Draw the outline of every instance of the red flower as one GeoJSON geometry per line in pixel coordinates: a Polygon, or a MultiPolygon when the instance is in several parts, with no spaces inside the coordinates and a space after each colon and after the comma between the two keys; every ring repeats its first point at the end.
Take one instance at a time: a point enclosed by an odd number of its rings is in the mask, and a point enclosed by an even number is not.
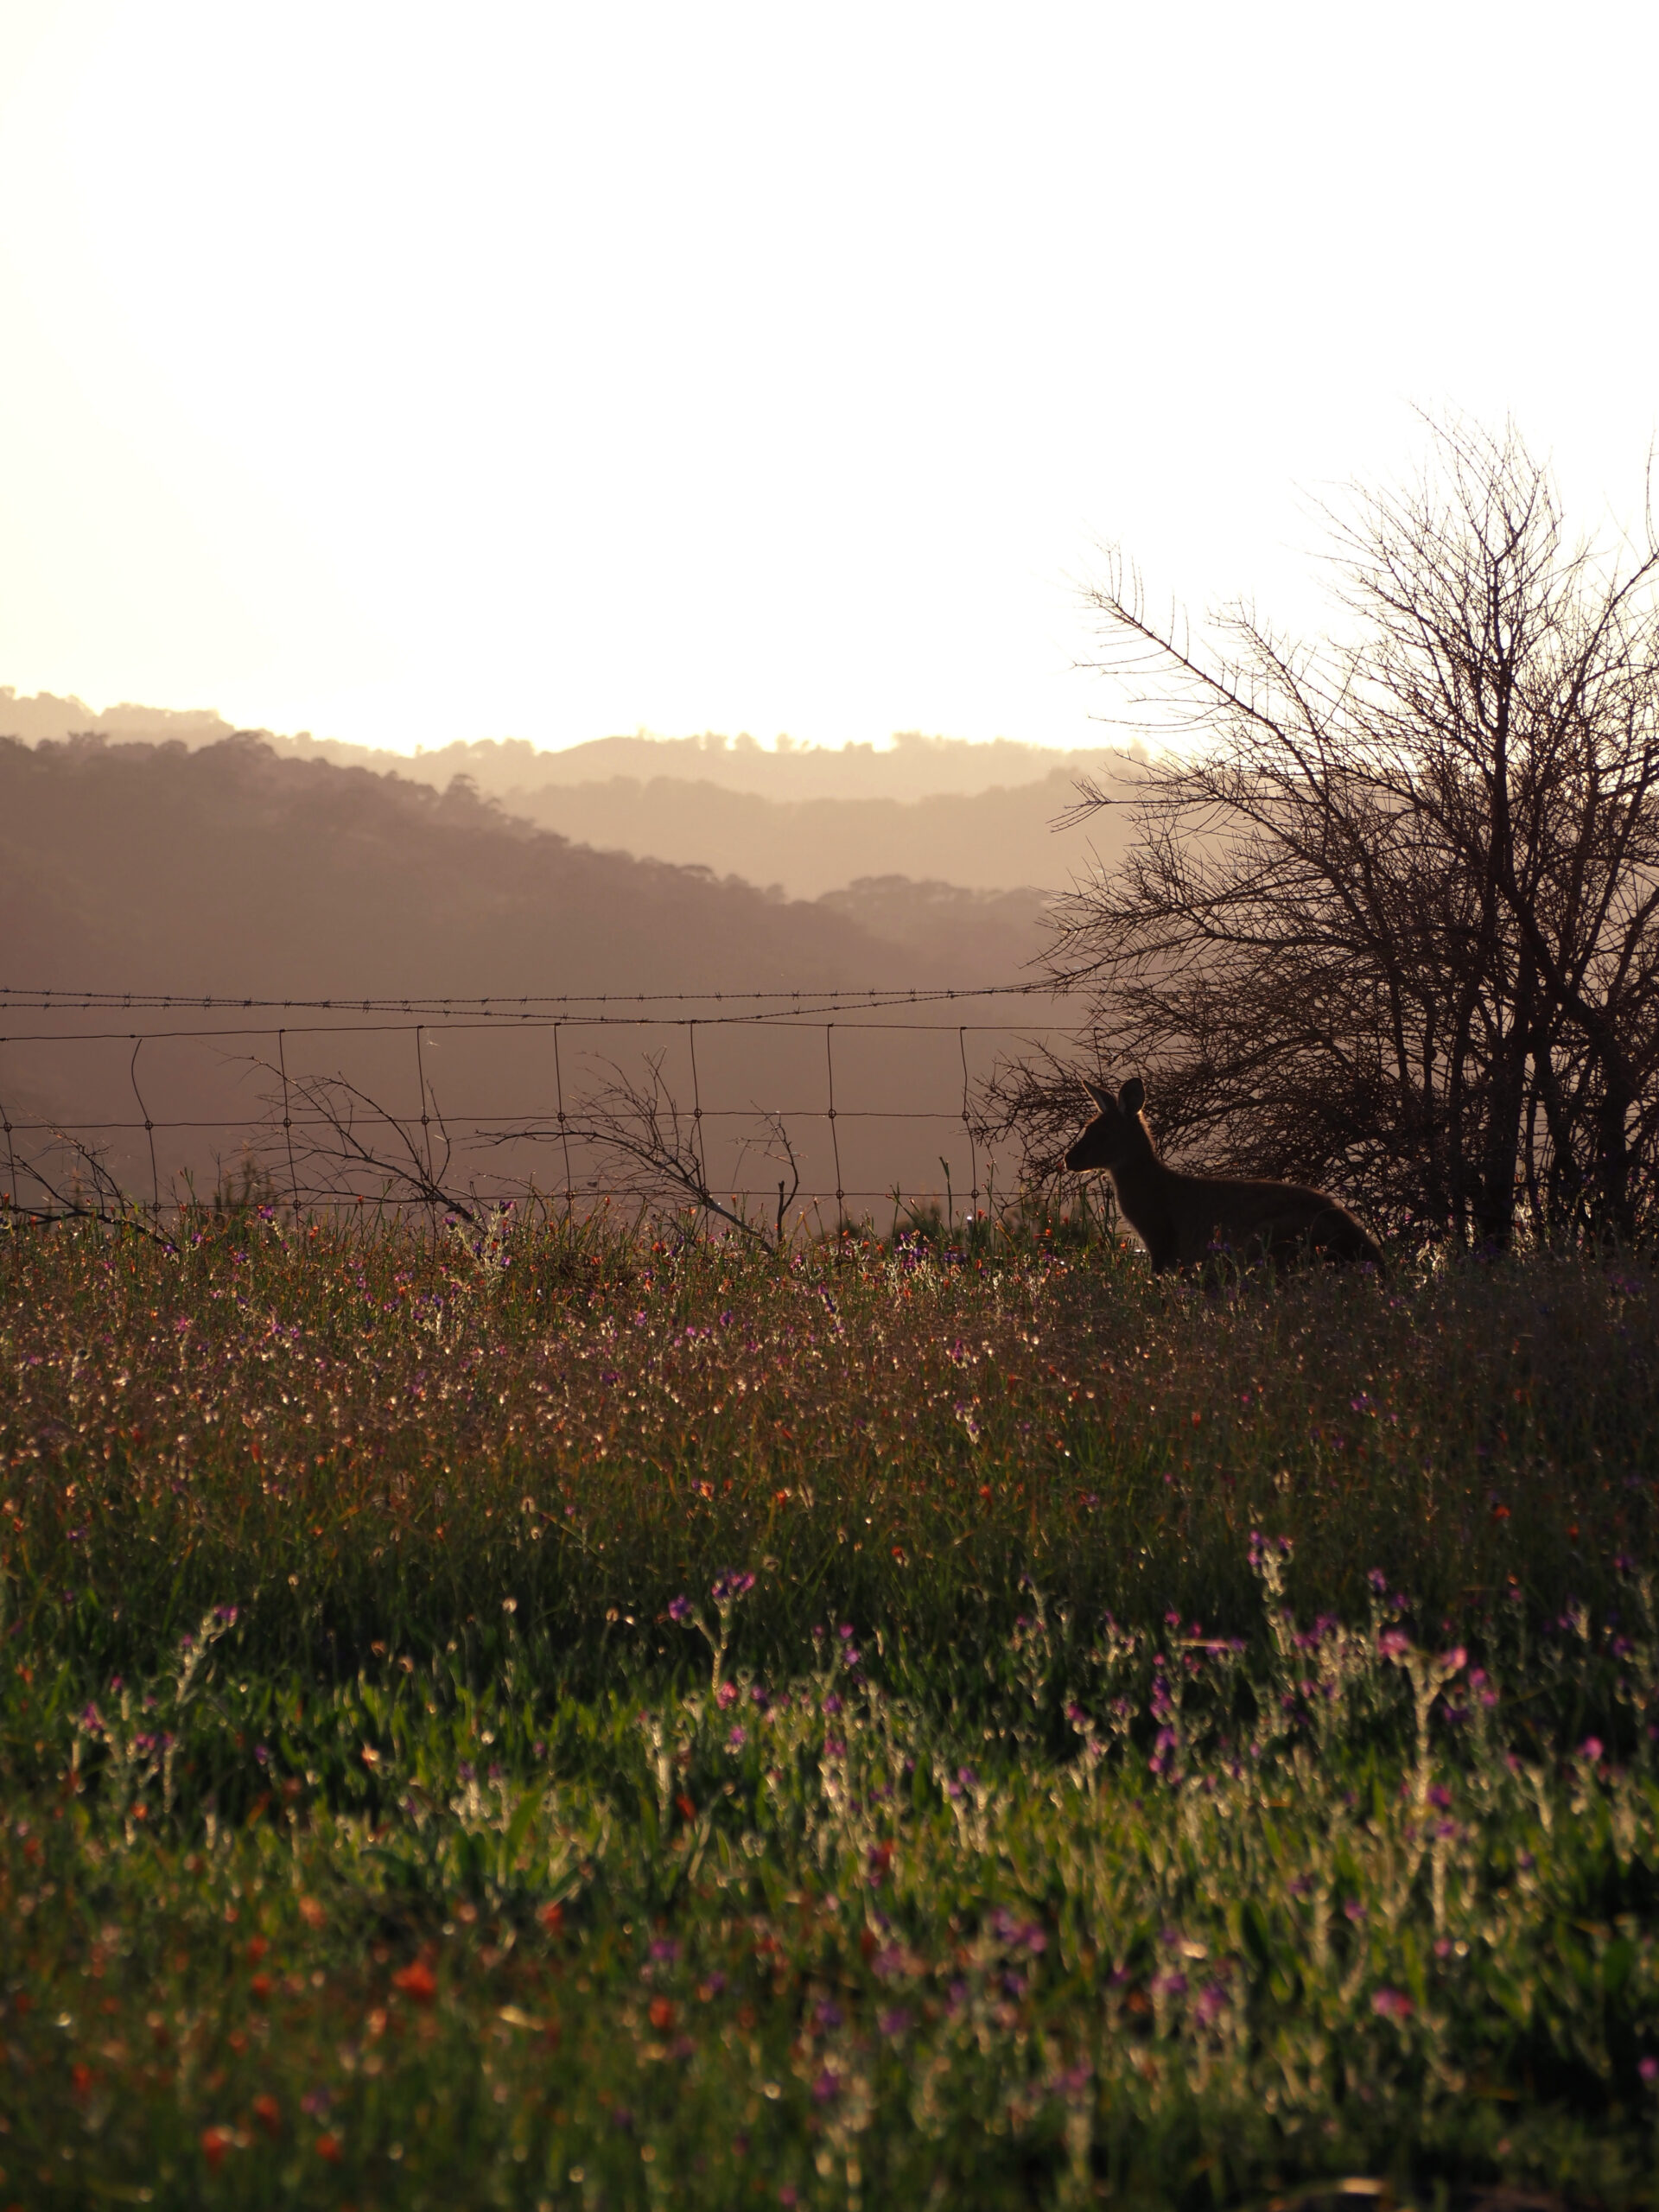
{"type": "Polygon", "coordinates": [[[432,1969],[423,1960],[417,1959],[391,1976],[392,1986],[414,2003],[423,2005],[430,2004],[435,1996],[437,1986],[432,1969]]]}

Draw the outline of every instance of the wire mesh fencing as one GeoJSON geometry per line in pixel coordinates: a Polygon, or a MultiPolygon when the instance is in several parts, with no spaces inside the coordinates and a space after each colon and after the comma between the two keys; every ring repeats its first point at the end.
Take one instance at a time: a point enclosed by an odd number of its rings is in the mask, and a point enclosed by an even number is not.
{"type": "Polygon", "coordinates": [[[439,997],[334,1001],[0,989],[0,1120],[7,1204],[15,1215],[42,1218],[135,1210],[156,1220],[189,1202],[270,1203],[302,1213],[340,1205],[443,1207],[467,1215],[530,1198],[580,1209],[624,1199],[661,1210],[688,1206],[766,1240],[927,1208],[951,1225],[1014,1193],[1026,1164],[1016,1134],[997,1125],[983,1103],[999,1071],[1027,1055],[1062,1065],[1078,1026],[1063,1002],[1027,986],[974,989],[524,999],[439,997]]]}

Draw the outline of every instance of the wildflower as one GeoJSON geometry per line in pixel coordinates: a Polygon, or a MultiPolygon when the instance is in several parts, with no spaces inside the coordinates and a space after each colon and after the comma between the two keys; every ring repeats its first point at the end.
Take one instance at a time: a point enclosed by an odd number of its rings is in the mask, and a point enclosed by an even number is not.
{"type": "Polygon", "coordinates": [[[1599,1762],[1603,1757],[1605,1747],[1600,1738],[1592,1735],[1586,1738],[1580,1747],[1580,1756],[1592,1764],[1599,1762]]]}
{"type": "Polygon", "coordinates": [[[563,1909],[561,1903],[555,1901],[543,1905],[537,1912],[537,1918],[543,1929],[550,1934],[557,1934],[562,1930],[563,1923],[563,1909]]]}
{"type": "Polygon", "coordinates": [[[210,2170],[216,2172],[223,2162],[226,2152],[233,2140],[231,2129],[222,2126],[213,2126],[203,2130],[200,2139],[201,2151],[210,2170]]]}
{"type": "Polygon", "coordinates": [[[1644,2085],[1650,2087],[1659,2079],[1659,2059],[1649,2054],[1643,2056],[1638,2063],[1638,2074],[1644,2085]]]}
{"type": "Polygon", "coordinates": [[[281,2121],[280,2107],[276,2098],[269,2093],[261,2093],[253,2099],[251,2108],[254,2116],[270,2136],[275,2138],[279,2132],[281,2121]]]}
{"type": "Polygon", "coordinates": [[[1388,1986],[1375,1992],[1372,1999],[1372,2008],[1376,2016],[1402,2023],[1411,2017],[1414,2010],[1413,2000],[1404,1993],[1388,1986]]]}
{"type": "Polygon", "coordinates": [[[325,2133],[318,2136],[315,2146],[317,2155],[327,2162],[332,2164],[338,2164],[343,2156],[342,2146],[337,2136],[331,2133],[325,2133]]]}
{"type": "Polygon", "coordinates": [[[429,1965],[423,1960],[416,1958],[409,1966],[391,1974],[391,1985],[412,2002],[422,2005],[429,2005],[435,1996],[437,1986],[435,1978],[429,1965]]]}
{"type": "Polygon", "coordinates": [[[1377,1647],[1380,1656],[1397,1662],[1404,1658],[1410,1650],[1409,1639],[1400,1630],[1387,1630],[1379,1635],[1377,1647]]]}
{"type": "Polygon", "coordinates": [[[683,1622],[690,1617],[693,1609],[690,1599],[683,1594],[675,1598],[670,1604],[668,1610],[670,1618],[676,1622],[683,1622]]]}
{"type": "Polygon", "coordinates": [[[649,2006],[649,2018],[652,2026],[659,2032],[664,2032],[672,2026],[675,2018],[675,2006],[667,1997],[660,1995],[652,1999],[649,2006]]]}
{"type": "Polygon", "coordinates": [[[736,1702],[740,1694],[736,1684],[728,1681],[722,1683],[716,1693],[715,1700],[718,1707],[724,1711],[736,1702]]]}

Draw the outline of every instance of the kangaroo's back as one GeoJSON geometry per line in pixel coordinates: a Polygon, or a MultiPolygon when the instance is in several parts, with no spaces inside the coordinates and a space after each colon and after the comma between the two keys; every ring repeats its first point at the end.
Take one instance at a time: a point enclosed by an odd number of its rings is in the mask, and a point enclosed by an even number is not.
{"type": "Polygon", "coordinates": [[[1312,1256],[1332,1262],[1385,1265],[1381,1249],[1355,1216],[1337,1198],[1310,1187],[1272,1180],[1187,1175],[1167,1167],[1160,1158],[1144,1114],[1145,1085],[1135,1077],[1124,1084],[1116,1096],[1084,1079],[1098,1113],[1065,1155],[1065,1166],[1077,1173],[1099,1168],[1110,1174],[1122,1212],[1146,1245],[1154,1269],[1197,1267],[1217,1254],[1227,1254],[1246,1266],[1270,1260],[1281,1266],[1312,1256]]]}

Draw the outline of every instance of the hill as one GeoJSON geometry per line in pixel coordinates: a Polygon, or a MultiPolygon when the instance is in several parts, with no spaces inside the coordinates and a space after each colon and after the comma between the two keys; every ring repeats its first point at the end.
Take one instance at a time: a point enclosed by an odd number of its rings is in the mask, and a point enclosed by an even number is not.
{"type": "Polygon", "coordinates": [[[936,883],[809,904],[716,877],[710,870],[598,852],[510,816],[461,781],[442,792],[404,777],[279,759],[263,741],[238,736],[201,749],[85,739],[35,747],[0,741],[0,919],[10,982],[270,996],[686,991],[1008,981],[1039,950],[1039,893],[988,902],[936,883]]]}
{"type": "MultiPolygon", "coordinates": [[[[1122,846],[1119,818],[1097,817],[1087,830],[1054,828],[1075,799],[1074,779],[1084,769],[1134,778],[1137,755],[1103,750],[1070,753],[1001,740],[985,745],[904,732],[888,747],[760,746],[752,738],[614,736],[552,753],[517,739],[459,742],[408,756],[334,741],[257,733],[279,757],[390,775],[442,790],[464,775],[481,796],[565,838],[638,857],[708,868],[810,899],[865,877],[896,874],[988,890],[1059,889],[1122,846]]],[[[118,742],[177,739],[193,749],[220,742],[232,733],[219,715],[121,706],[98,715],[79,699],[22,698],[0,689],[0,730],[36,743],[94,729],[118,742]]]]}

